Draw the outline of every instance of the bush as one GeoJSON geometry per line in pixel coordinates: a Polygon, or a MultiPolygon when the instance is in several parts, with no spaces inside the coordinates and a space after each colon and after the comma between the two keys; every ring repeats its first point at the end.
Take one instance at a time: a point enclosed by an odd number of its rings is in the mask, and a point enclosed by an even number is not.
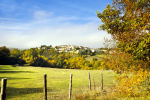
{"type": "Polygon", "coordinates": [[[97,61],[98,59],[97,58],[93,58],[93,61],[97,61]]]}

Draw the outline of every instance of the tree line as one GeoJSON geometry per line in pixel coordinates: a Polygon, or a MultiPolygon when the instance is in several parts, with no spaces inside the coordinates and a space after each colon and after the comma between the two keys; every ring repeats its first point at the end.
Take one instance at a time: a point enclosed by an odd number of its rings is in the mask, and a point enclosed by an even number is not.
{"type": "Polygon", "coordinates": [[[84,52],[79,52],[78,54],[72,53],[60,52],[62,53],[57,52],[54,48],[50,47],[44,46],[46,48],[42,49],[44,47],[42,46],[41,45],[41,49],[35,48],[31,48],[27,50],[22,50],[14,49],[10,51],[6,46],[0,48],[0,64],[15,65],[13,64],[23,65],[25,64],[29,66],[38,66],[43,67],[60,68],[77,69],[99,69],[100,67],[100,63],[102,63],[95,58],[91,62],[87,60],[84,59],[88,53],[90,56],[90,54],[95,55],[89,50],[88,50],[84,52]]]}

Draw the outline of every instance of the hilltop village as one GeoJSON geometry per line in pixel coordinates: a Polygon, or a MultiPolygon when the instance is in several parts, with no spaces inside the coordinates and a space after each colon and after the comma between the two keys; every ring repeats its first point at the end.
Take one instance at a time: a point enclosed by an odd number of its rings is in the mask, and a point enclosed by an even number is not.
{"type": "Polygon", "coordinates": [[[70,53],[68,52],[73,53],[79,53],[79,51],[86,51],[91,50],[91,52],[98,52],[102,51],[106,52],[108,50],[97,48],[92,48],[81,46],[72,45],[68,44],[69,45],[62,45],[51,47],[53,46],[49,45],[51,46],[41,45],[41,47],[37,47],[35,48],[42,49],[47,49],[54,48],[56,51],[61,52],[67,52],[70,53]]]}

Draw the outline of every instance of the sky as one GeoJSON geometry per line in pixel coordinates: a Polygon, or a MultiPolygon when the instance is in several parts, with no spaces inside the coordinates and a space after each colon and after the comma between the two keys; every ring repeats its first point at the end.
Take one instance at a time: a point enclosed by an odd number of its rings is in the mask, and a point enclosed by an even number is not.
{"type": "Polygon", "coordinates": [[[17,48],[24,48],[39,47],[42,45],[48,45],[46,46],[52,45],[52,47],[58,46],[61,45],[68,45],[68,44],[72,45],[88,47],[93,48],[97,48],[104,47],[103,43],[105,42],[104,37],[108,39],[112,39],[110,34],[109,36],[107,32],[98,30],[98,25],[99,25],[103,24],[96,14],[96,10],[97,10],[102,13],[103,9],[106,8],[107,3],[112,4],[113,0],[0,0],[0,46],[12,47],[17,48]]]}

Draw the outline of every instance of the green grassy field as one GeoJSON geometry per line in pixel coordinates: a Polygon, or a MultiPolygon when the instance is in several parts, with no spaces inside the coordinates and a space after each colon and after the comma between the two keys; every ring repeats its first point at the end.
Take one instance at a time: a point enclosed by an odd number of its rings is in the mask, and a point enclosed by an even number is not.
{"type": "Polygon", "coordinates": [[[0,65],[0,80],[3,78],[7,78],[7,100],[42,100],[43,98],[43,89],[44,83],[43,85],[44,74],[47,74],[47,78],[48,96],[48,100],[66,100],[68,99],[69,87],[70,74],[73,74],[73,79],[72,94],[73,96],[79,94],[80,94],[85,91],[88,91],[88,82],[89,84],[88,77],[88,73],[92,74],[91,75],[91,78],[92,90],[94,89],[93,86],[93,79],[94,79],[97,91],[98,90],[100,90],[101,76],[102,73],[104,77],[104,90],[107,90],[107,88],[112,86],[114,83],[113,84],[114,75],[115,75],[112,71],[92,70],[69,69],[46,68],[38,67],[23,67],[19,66],[15,67],[11,67],[10,65],[0,65]]]}

